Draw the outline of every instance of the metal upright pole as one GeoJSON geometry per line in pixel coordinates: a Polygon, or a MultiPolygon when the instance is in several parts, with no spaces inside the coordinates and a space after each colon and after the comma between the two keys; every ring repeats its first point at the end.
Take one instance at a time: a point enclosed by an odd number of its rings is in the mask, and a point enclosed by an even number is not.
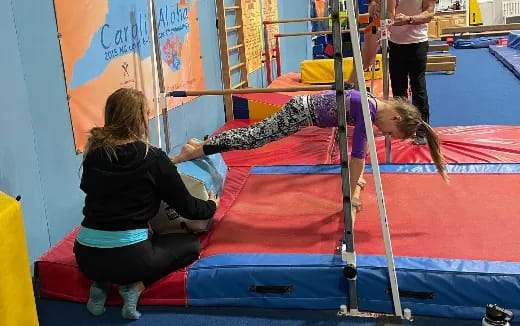
{"type": "MultiPolygon", "coordinates": [[[[388,270],[390,281],[395,315],[402,318],[403,314],[402,312],[393,255],[388,224],[385,204],[377,155],[370,112],[368,105],[368,99],[366,87],[360,87],[361,101],[367,138],[368,147],[370,151],[371,162],[378,206],[382,228],[382,232],[384,241],[387,260],[388,270]]],[[[358,81],[363,85],[365,84],[364,75],[361,60],[360,42],[359,41],[357,23],[353,15],[348,15],[353,49],[354,61],[354,70],[358,81]]],[[[354,12],[353,0],[347,1],[347,12],[354,12]]]]}
{"type": "MultiPolygon", "coordinates": [[[[150,0],[149,4],[151,9],[150,26],[153,31],[152,36],[152,42],[154,42],[155,52],[150,55],[155,55],[155,59],[157,71],[157,76],[159,84],[159,92],[164,95],[165,91],[164,75],[162,67],[162,60],[160,50],[160,41],[158,35],[158,25],[156,17],[155,2],[154,0],[150,0]]],[[[171,153],[171,144],[169,128],[168,116],[166,99],[162,95],[161,100],[163,124],[163,128],[165,140],[165,149],[166,153],[171,153]]]]}
{"type": "MultiPolygon", "coordinates": [[[[381,0],[381,16],[380,20],[381,24],[381,39],[380,39],[382,51],[382,61],[383,83],[383,97],[386,101],[389,97],[389,84],[388,49],[388,29],[387,0],[381,0]]],[[[386,163],[391,163],[391,136],[387,135],[385,137],[385,143],[386,163]]]]}
{"type": "Polygon", "coordinates": [[[156,36],[155,31],[153,27],[153,11],[152,7],[151,0],[148,0],[147,3],[148,7],[149,23],[150,39],[151,37],[150,48],[150,58],[152,71],[153,93],[154,98],[155,120],[156,124],[157,146],[158,148],[162,148],[162,142],[160,128],[160,104],[162,96],[159,96],[160,92],[159,93],[158,85],[156,69],[156,60],[155,54],[157,50],[155,47],[155,40],[156,36]]]}
{"type": "Polygon", "coordinates": [[[334,50],[334,63],[336,94],[336,101],[338,121],[338,132],[340,155],[344,216],[345,228],[341,246],[342,254],[348,256],[346,260],[347,264],[344,271],[349,283],[349,309],[358,310],[357,293],[357,284],[353,232],[352,209],[351,203],[349,165],[348,154],[348,148],[346,128],[346,114],[344,85],[343,66],[342,43],[340,16],[340,0],[331,0],[330,5],[330,9],[332,21],[332,31],[334,50]]]}

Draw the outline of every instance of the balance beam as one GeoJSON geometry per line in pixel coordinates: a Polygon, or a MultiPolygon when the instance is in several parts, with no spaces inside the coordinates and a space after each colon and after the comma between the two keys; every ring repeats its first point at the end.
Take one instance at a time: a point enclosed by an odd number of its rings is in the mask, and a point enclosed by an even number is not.
{"type": "Polygon", "coordinates": [[[429,72],[434,72],[443,71],[447,74],[453,74],[455,70],[456,64],[455,62],[446,62],[434,63],[430,62],[428,63],[427,64],[426,71],[429,72]]]}
{"type": "Polygon", "coordinates": [[[428,48],[428,51],[431,52],[448,52],[449,48],[449,45],[447,44],[430,44],[428,48]]]}
{"type": "Polygon", "coordinates": [[[486,32],[507,31],[517,30],[520,29],[520,23],[516,23],[514,24],[488,25],[463,27],[459,27],[445,28],[442,30],[442,34],[457,34],[486,32]]]}
{"type": "Polygon", "coordinates": [[[442,54],[440,55],[428,55],[427,58],[427,63],[447,63],[449,62],[456,63],[456,56],[449,54],[442,54]]]}

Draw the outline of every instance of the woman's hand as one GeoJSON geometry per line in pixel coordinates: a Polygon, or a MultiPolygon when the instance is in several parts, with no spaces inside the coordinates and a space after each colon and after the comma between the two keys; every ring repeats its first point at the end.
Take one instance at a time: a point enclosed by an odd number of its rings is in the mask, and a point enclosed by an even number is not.
{"type": "Polygon", "coordinates": [[[209,198],[208,200],[214,201],[216,205],[217,209],[219,206],[220,202],[220,198],[214,195],[214,191],[212,189],[209,194],[209,198]]]}
{"type": "Polygon", "coordinates": [[[400,13],[396,15],[394,19],[393,25],[398,26],[405,25],[409,24],[410,18],[410,16],[405,15],[401,13],[400,13]]]}

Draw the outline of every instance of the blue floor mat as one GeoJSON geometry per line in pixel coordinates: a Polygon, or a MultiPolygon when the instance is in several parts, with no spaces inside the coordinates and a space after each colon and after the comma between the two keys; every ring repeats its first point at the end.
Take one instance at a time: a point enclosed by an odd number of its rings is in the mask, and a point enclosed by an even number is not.
{"type": "Polygon", "coordinates": [[[442,72],[434,73],[427,73],[427,85],[431,114],[431,125],[436,126],[500,125],[520,125],[520,114],[518,114],[516,102],[520,89],[520,80],[514,76],[511,72],[492,55],[487,48],[481,49],[450,49],[449,53],[457,57],[456,69],[454,75],[447,75],[442,72]]]}

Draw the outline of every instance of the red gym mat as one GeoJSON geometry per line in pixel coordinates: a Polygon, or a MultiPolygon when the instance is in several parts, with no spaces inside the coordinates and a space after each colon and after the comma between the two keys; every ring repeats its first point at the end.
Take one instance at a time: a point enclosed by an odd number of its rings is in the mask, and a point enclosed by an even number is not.
{"type": "MultiPolygon", "coordinates": [[[[451,184],[446,185],[437,174],[383,173],[382,178],[392,243],[395,255],[399,256],[498,261],[520,261],[520,239],[517,235],[519,226],[517,219],[520,214],[518,195],[520,191],[520,174],[451,174],[451,184]]],[[[238,253],[278,253],[333,254],[343,231],[340,175],[295,174],[289,175],[280,174],[254,175],[249,176],[239,198],[212,233],[202,256],[238,253]]],[[[367,175],[367,188],[363,194],[364,210],[357,215],[355,229],[355,245],[358,254],[385,255],[380,220],[371,175],[367,175]]]]}
{"type": "MultiPolygon", "coordinates": [[[[72,250],[79,227],[66,236],[35,262],[35,274],[39,281],[39,293],[41,298],[61,299],[80,302],[87,302],[89,295],[89,289],[91,282],[82,275],[78,268],[72,250]]],[[[139,303],[145,305],[187,305],[186,280],[187,269],[183,269],[168,275],[155,283],[144,291],[140,298],[139,303]]],[[[228,173],[224,190],[221,197],[220,206],[214,217],[214,225],[218,225],[220,220],[224,214],[235,201],[249,174],[250,168],[232,168],[228,173]]],[[[114,286],[107,302],[109,304],[121,304],[122,302],[114,286]]],[[[207,235],[202,235],[201,243],[204,247],[207,242],[207,235]]]]}
{"type": "MultiPolygon", "coordinates": [[[[444,155],[449,163],[489,163],[520,162],[520,126],[468,126],[466,127],[443,127],[435,128],[441,140],[444,155]]],[[[226,163],[230,166],[283,165],[327,164],[339,162],[339,152],[333,141],[334,128],[327,128],[307,127],[291,136],[268,144],[258,149],[223,153],[226,163]],[[330,155],[335,147],[334,153],[330,155]]],[[[427,146],[418,146],[412,145],[411,140],[404,140],[392,139],[392,163],[432,163],[427,146]]],[[[249,120],[234,120],[227,123],[220,129],[216,133],[226,130],[245,126],[254,122],[249,120]]],[[[376,142],[379,162],[384,163],[386,159],[384,137],[378,136],[376,142]]],[[[350,133],[353,128],[348,128],[350,133]]]]}

